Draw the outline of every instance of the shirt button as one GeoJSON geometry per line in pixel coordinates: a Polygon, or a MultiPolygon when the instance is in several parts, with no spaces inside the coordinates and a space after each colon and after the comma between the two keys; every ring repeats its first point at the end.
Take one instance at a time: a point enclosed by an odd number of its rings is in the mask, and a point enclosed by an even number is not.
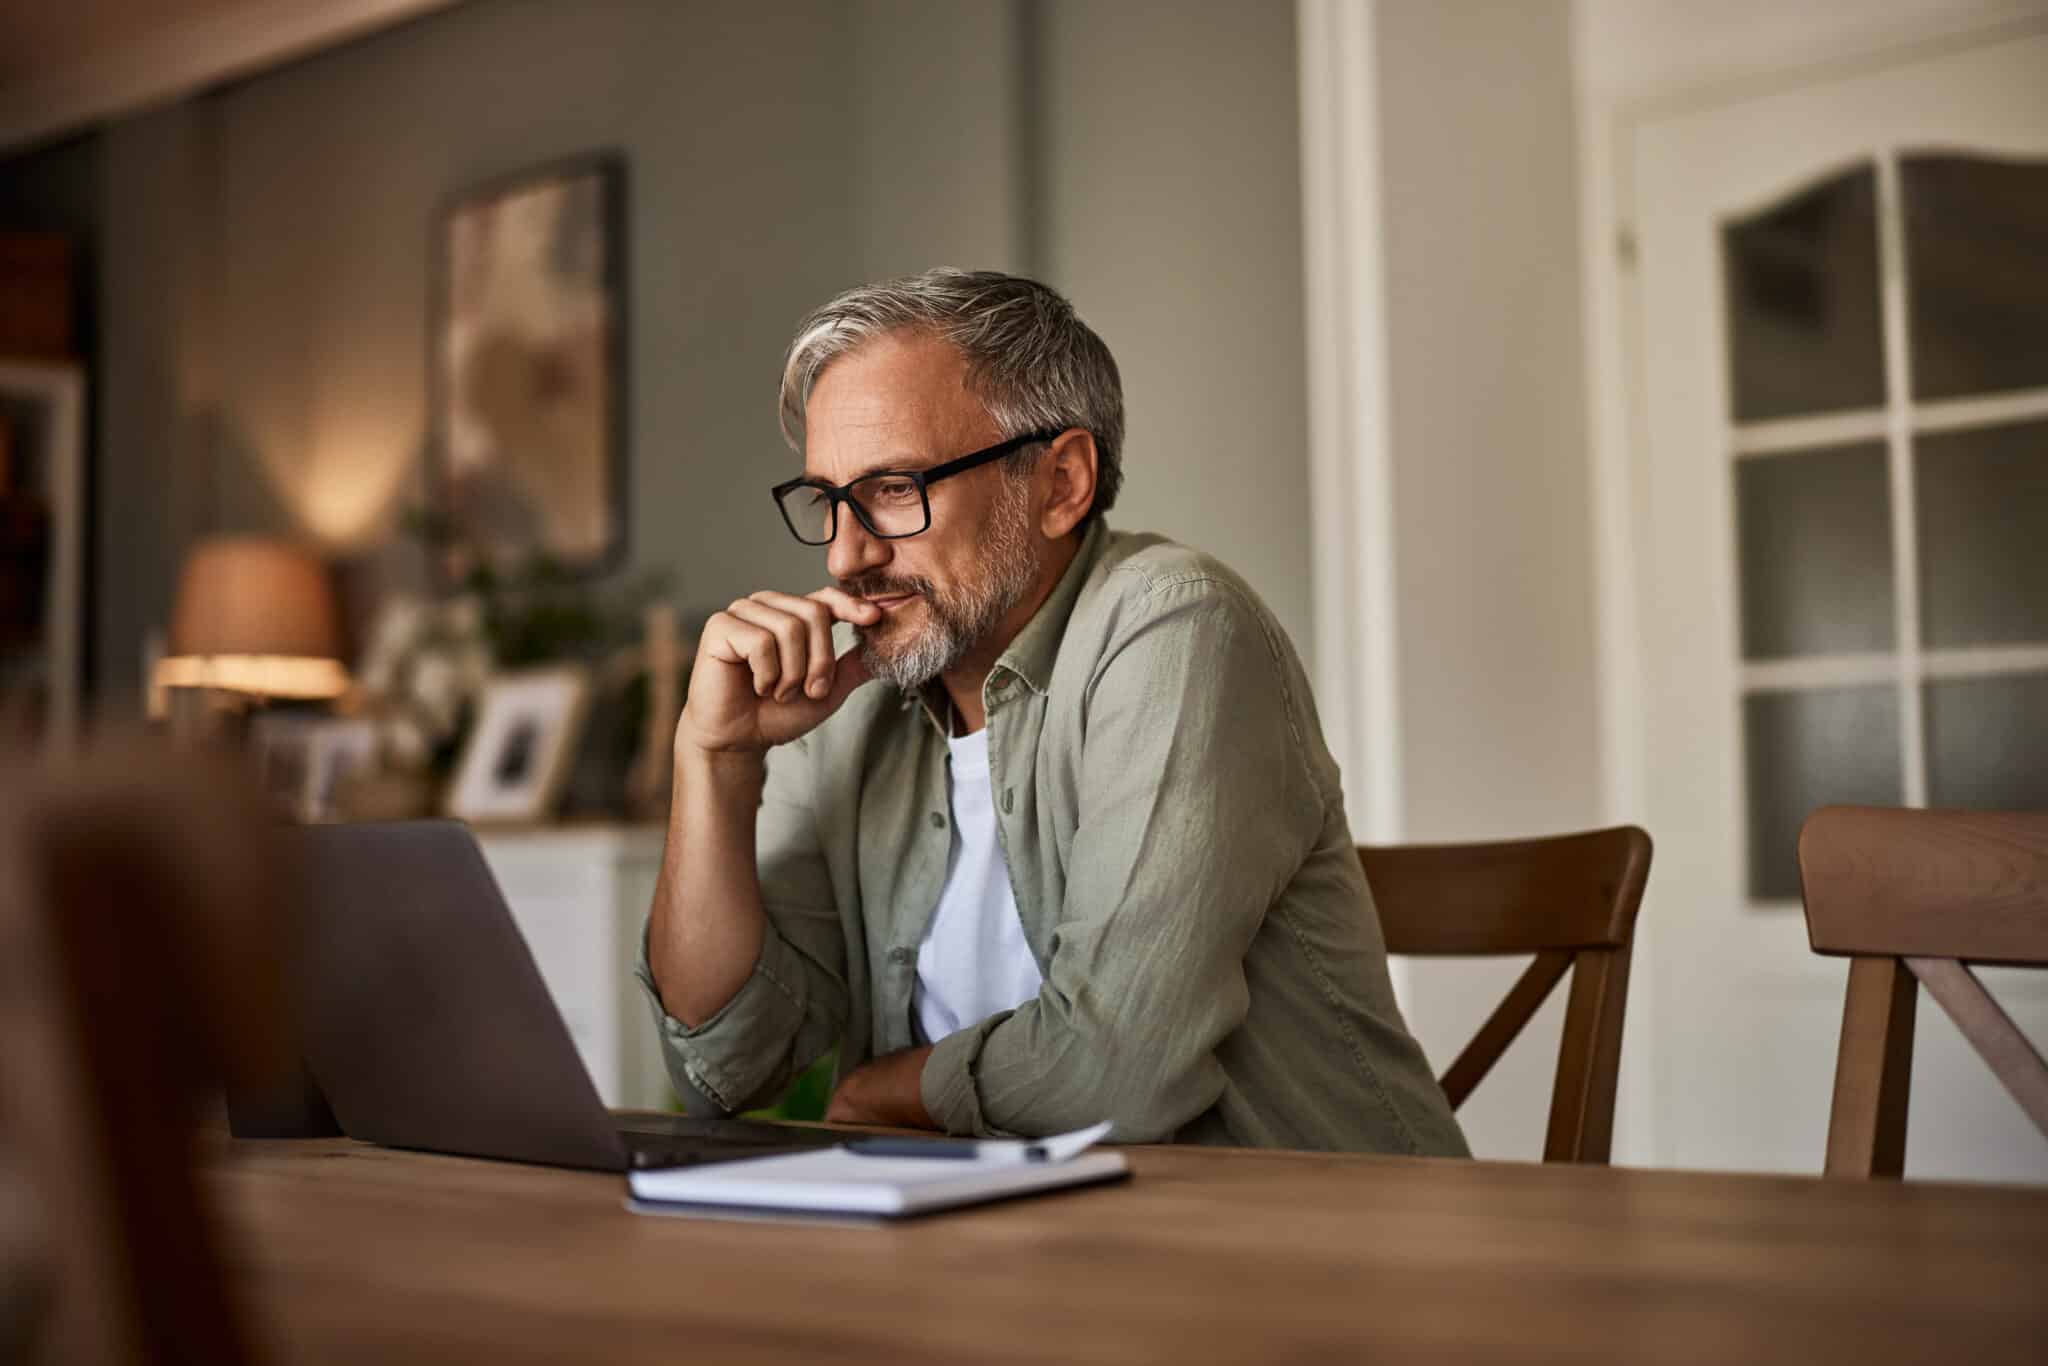
{"type": "Polygon", "coordinates": [[[915,951],[906,947],[895,947],[890,950],[888,956],[892,963],[900,965],[907,964],[913,961],[915,957],[915,951]]]}
{"type": "Polygon", "coordinates": [[[943,829],[946,823],[946,819],[943,814],[935,811],[931,813],[929,818],[931,826],[935,829],[943,829]]]}

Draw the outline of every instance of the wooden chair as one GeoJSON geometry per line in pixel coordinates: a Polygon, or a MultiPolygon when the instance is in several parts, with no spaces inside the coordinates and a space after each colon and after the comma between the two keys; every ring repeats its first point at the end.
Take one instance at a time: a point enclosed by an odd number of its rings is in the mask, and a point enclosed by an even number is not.
{"type": "Polygon", "coordinates": [[[14,1234],[0,1263],[0,1358],[70,1363],[247,1362],[253,1350],[221,1267],[220,1236],[193,1173],[201,1109],[222,1080],[264,1085],[289,1062],[284,1024],[282,871],[267,857],[270,816],[260,799],[202,757],[126,748],[53,771],[20,756],[0,754],[0,1193],[12,1207],[14,1234]]]}
{"type": "Polygon", "coordinates": [[[1810,945],[1815,953],[1851,956],[1824,1169],[1828,1177],[1900,1177],[1903,1169],[1917,987],[1923,983],[2043,1133],[2048,1136],[2048,1065],[1971,972],[1968,963],[2048,967],[2048,812],[2006,813],[1827,806],[1811,814],[1801,830],[1798,851],[1810,945]]]}
{"type": "Polygon", "coordinates": [[[1361,846],[1359,852],[1391,953],[1424,956],[1484,956],[1532,953],[1536,958],[1440,1080],[1454,1109],[1462,1104],[1570,969],[1573,973],[1544,1148],[1544,1162],[1607,1163],[1610,1151],[1633,930],[1653,852],[1646,832],[1627,826],[1529,841],[1423,846],[1361,846]]]}

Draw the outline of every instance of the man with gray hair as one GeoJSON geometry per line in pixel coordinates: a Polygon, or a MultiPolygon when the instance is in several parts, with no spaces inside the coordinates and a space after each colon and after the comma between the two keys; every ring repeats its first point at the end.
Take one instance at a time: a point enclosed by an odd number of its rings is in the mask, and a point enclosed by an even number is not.
{"type": "Polygon", "coordinates": [[[1123,407],[1117,367],[1105,345],[1050,288],[1002,274],[940,270],[848,291],[804,320],[788,352],[781,386],[781,425],[804,470],[772,491],[789,533],[825,550],[830,586],[740,598],[707,622],[676,736],[674,807],[639,973],[653,1003],[669,1070],[689,1108],[727,1113],[765,1103],[836,1044],[840,1073],[827,1118],[981,1134],[1046,1135],[1110,1118],[1119,1139],[1462,1155],[1464,1140],[1394,1001],[1378,926],[1303,668],[1276,620],[1240,578],[1210,558],[1157,537],[1113,532],[1103,522],[1122,482],[1123,407]]]}

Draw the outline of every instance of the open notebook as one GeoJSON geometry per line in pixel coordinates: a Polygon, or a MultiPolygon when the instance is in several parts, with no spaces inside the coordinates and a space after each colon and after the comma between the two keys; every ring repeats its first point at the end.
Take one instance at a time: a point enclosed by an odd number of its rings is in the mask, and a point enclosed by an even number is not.
{"type": "Polygon", "coordinates": [[[637,1212],[751,1218],[896,1219],[1068,1187],[1120,1180],[1129,1174],[1122,1154],[1085,1151],[1109,1131],[1108,1123],[1036,1142],[995,1142],[898,1146],[887,1140],[857,1140],[838,1147],[711,1164],[629,1172],[629,1207],[637,1212]]]}

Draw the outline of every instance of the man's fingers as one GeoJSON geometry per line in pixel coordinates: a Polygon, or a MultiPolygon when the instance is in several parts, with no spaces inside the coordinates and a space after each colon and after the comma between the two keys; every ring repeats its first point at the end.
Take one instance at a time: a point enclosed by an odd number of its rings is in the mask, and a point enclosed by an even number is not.
{"type": "Polygon", "coordinates": [[[810,633],[803,619],[752,599],[740,599],[727,608],[729,614],[768,633],[775,644],[777,663],[769,694],[781,701],[791,701],[804,684],[810,651],[810,633]]]}
{"type": "Polygon", "coordinates": [[[825,1118],[827,1122],[844,1123],[855,1123],[864,1122],[866,1117],[856,1095],[860,1084],[856,1079],[858,1072],[840,1080],[829,1099],[825,1118]]]}
{"type": "Polygon", "coordinates": [[[766,695],[780,673],[779,652],[772,633],[729,607],[722,615],[724,619],[723,632],[737,661],[748,669],[751,689],[757,697],[766,695]]]}
{"type": "Polygon", "coordinates": [[[830,608],[837,619],[861,626],[873,625],[880,620],[883,614],[880,608],[835,586],[827,586],[806,595],[808,599],[821,603],[830,608]]]}
{"type": "Polygon", "coordinates": [[[837,587],[826,587],[800,597],[766,589],[735,601],[707,623],[704,648],[709,655],[749,668],[754,695],[784,703],[807,701],[822,705],[825,715],[836,709],[852,691],[872,679],[857,650],[835,660],[831,632],[835,620],[869,627],[883,616],[881,609],[837,587]]]}
{"type": "Polygon", "coordinates": [[[749,669],[753,691],[758,696],[767,696],[776,684],[780,673],[779,649],[773,633],[728,611],[724,637],[735,663],[742,663],[749,669]]]}
{"type": "Polygon", "coordinates": [[[807,640],[805,666],[801,680],[792,678],[792,684],[801,681],[805,693],[814,700],[825,697],[830,689],[833,675],[832,612],[827,605],[815,600],[772,591],[762,591],[752,595],[753,600],[771,609],[780,611],[803,624],[807,640]]]}
{"type": "Polygon", "coordinates": [[[748,662],[739,636],[745,635],[745,624],[726,612],[718,612],[708,619],[700,641],[700,655],[728,664],[743,665],[748,662]]]}

